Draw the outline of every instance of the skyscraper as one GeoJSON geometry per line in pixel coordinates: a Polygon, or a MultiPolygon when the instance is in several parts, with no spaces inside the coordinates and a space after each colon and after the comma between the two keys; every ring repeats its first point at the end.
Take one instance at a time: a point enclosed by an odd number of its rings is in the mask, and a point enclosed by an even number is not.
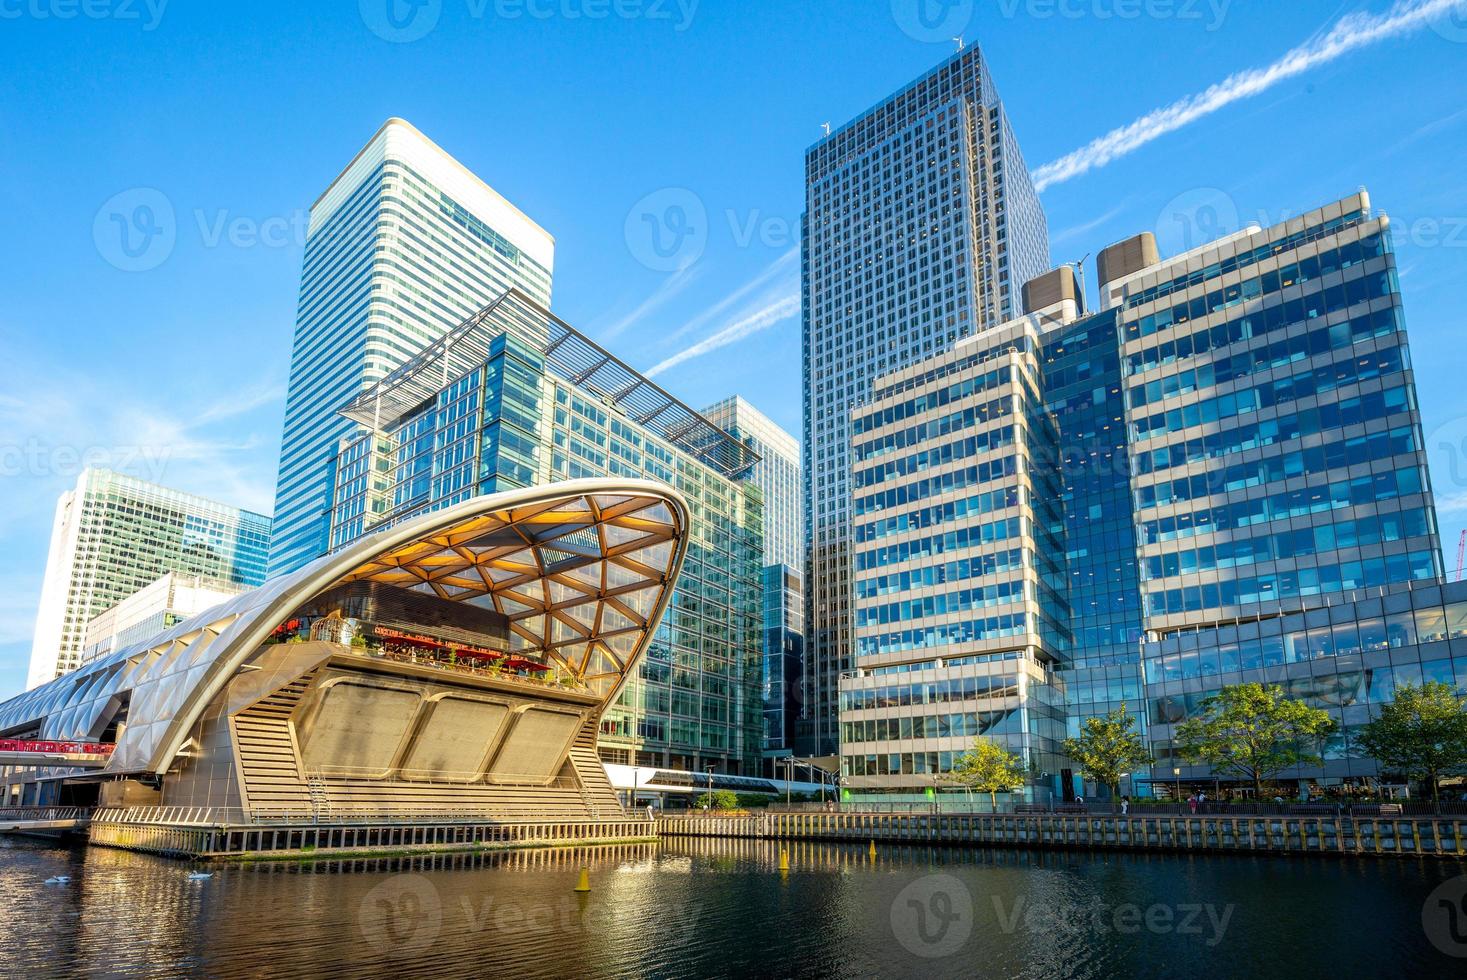
{"type": "Polygon", "coordinates": [[[800,734],[803,751],[825,754],[836,751],[836,697],[840,673],[851,666],[850,411],[866,397],[873,378],[945,350],[962,337],[1006,321],[1020,312],[1019,285],[1049,269],[1047,225],[1007,116],[979,49],[971,46],[806,150],[806,199],[802,227],[805,506],[808,544],[806,679],[810,693],[800,734]]]}
{"type": "Polygon", "coordinates": [[[1125,705],[1154,753],[1156,768],[1131,774],[1130,792],[1212,784],[1216,775],[1177,752],[1175,727],[1221,688],[1252,682],[1271,684],[1330,713],[1337,725],[1317,764],[1300,764],[1279,775],[1298,784],[1360,784],[1386,775],[1355,747],[1354,733],[1401,683],[1467,683],[1467,661],[1448,643],[1467,636],[1467,604],[1460,589],[1443,589],[1438,536],[1388,221],[1361,192],[1269,228],[1255,227],[1163,261],[1149,233],[1111,245],[1097,256],[1102,310],[1086,315],[1071,269],[1056,269],[1024,285],[1026,315],[876,381],[868,404],[852,410],[857,671],[841,681],[842,762],[848,790],[886,795],[940,790],[939,777],[976,733],[1027,751],[1032,771],[1060,777],[1030,780],[1033,794],[1086,792],[1070,762],[1051,754],[1058,688],[1072,735],[1084,720],[1125,705]]]}
{"type": "MultiPolygon", "coordinates": [[[[482,494],[570,479],[607,475],[657,480],[681,490],[692,506],[689,547],[670,605],[639,670],[600,721],[599,752],[606,762],[756,775],[761,761],[760,616],[763,517],[760,492],[744,478],[756,456],[745,446],[524,295],[511,290],[343,408],[357,434],[341,448],[332,536],[333,547],[342,547],[375,529],[482,494]]],[[[614,560],[551,579],[542,614],[518,622],[564,660],[624,656],[615,638],[606,650],[588,644],[576,611],[585,608],[585,592],[605,589],[614,595],[604,616],[629,624],[647,612],[630,592],[628,571],[614,560]]],[[[614,555],[637,549],[636,537],[608,543],[614,555]]]]}
{"type": "Polygon", "coordinates": [[[269,570],[272,576],[298,567],[328,550],[335,462],[340,440],[352,434],[354,425],[337,413],[340,407],[513,285],[548,306],[554,245],[552,237],[407,122],[390,118],[312,206],[304,257],[280,459],[269,570]]]}
{"type": "Polygon", "coordinates": [[[33,687],[80,666],[88,624],[93,618],[172,571],[250,588],[263,583],[272,523],[265,516],[105,470],[87,469],[81,474],[74,489],[64,492],[58,501],[29,664],[28,687],[33,687]]]}
{"type": "Polygon", "coordinates": [[[749,480],[760,489],[763,499],[764,554],[763,583],[763,660],[761,678],[764,713],[764,750],[767,762],[765,775],[775,775],[772,759],[791,754],[794,728],[803,701],[802,676],[804,641],[803,536],[799,442],[738,395],[712,405],[702,413],[709,421],[748,445],[760,458],[749,473],[749,480]]]}

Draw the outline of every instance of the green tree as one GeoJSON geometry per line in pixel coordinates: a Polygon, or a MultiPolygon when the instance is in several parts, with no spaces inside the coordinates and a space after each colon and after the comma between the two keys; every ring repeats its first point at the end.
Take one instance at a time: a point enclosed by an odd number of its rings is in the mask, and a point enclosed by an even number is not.
{"type": "Polygon", "coordinates": [[[1135,719],[1122,703],[1120,707],[1102,716],[1088,718],[1082,727],[1080,737],[1065,738],[1063,745],[1065,754],[1078,765],[1083,776],[1109,788],[1113,797],[1118,795],[1120,778],[1137,767],[1151,763],[1152,758],[1135,729],[1135,719]]]}
{"type": "Polygon", "coordinates": [[[1421,686],[1407,684],[1397,688],[1393,701],[1383,706],[1378,716],[1360,730],[1355,743],[1366,753],[1375,758],[1384,768],[1426,781],[1430,786],[1433,802],[1438,799],[1439,779],[1467,768],[1467,697],[1459,696],[1451,685],[1429,680],[1421,686]]]}
{"type": "Polygon", "coordinates": [[[1021,756],[991,741],[977,737],[972,748],[954,760],[953,768],[946,778],[976,791],[988,793],[993,807],[996,812],[996,792],[1014,790],[1026,782],[1027,769],[1021,756]]]}
{"type": "Polygon", "coordinates": [[[697,798],[695,806],[703,809],[726,810],[739,809],[738,795],[734,791],[723,789],[703,794],[697,798]]]}
{"type": "Polygon", "coordinates": [[[1285,769],[1302,764],[1322,765],[1320,756],[1301,747],[1307,742],[1317,743],[1336,728],[1334,722],[1326,711],[1308,706],[1300,700],[1288,698],[1280,686],[1249,683],[1223,688],[1200,704],[1198,714],[1180,724],[1175,731],[1180,754],[1191,761],[1203,761],[1219,772],[1236,774],[1251,781],[1256,795],[1261,797],[1263,781],[1285,769]]]}

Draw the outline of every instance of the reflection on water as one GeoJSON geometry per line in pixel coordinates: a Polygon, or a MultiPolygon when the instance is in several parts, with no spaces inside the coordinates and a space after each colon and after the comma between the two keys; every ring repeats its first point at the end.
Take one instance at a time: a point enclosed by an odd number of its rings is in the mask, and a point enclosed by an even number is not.
{"type": "Polygon", "coordinates": [[[780,873],[776,843],[750,840],[685,839],[650,845],[365,860],[216,866],[210,880],[188,880],[189,865],[143,855],[0,838],[0,975],[418,976],[810,976],[1192,977],[1270,974],[1295,977],[1423,974],[1461,965],[1435,949],[1423,929],[1423,904],[1432,890],[1467,870],[1461,863],[1406,860],[1348,861],[881,847],[873,860],[866,847],[805,843],[790,846],[790,872],[780,873]],[[579,867],[590,867],[591,894],[573,893],[579,867]],[[72,876],[69,885],[43,884],[57,874],[72,876]]]}

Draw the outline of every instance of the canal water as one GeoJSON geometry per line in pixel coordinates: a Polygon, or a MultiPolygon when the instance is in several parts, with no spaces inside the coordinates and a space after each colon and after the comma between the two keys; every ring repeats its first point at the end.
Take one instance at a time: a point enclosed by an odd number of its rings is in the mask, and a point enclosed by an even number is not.
{"type": "Polygon", "coordinates": [[[685,840],[653,845],[370,860],[211,866],[212,878],[190,880],[194,865],[126,852],[0,837],[0,977],[342,976],[449,977],[971,976],[990,977],[1415,977],[1464,975],[1467,958],[1467,863],[1421,860],[1337,860],[878,847],[796,844],[782,873],[776,844],[761,841],[685,840]],[[590,868],[590,894],[574,893],[580,867],[590,868]]]}

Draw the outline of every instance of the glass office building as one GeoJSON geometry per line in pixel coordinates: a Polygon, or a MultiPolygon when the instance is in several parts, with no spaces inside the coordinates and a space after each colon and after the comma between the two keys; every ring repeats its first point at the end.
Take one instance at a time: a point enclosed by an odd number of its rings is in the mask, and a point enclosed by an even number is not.
{"type": "Polygon", "coordinates": [[[304,256],[280,458],[269,574],[292,571],[328,550],[337,443],[354,429],[336,410],[513,285],[546,306],[550,299],[553,238],[404,120],[390,118],[312,206],[304,256]]]}
{"type": "Polygon", "coordinates": [[[803,533],[799,442],[740,396],[731,396],[702,411],[706,419],[748,445],[760,457],[749,472],[749,480],[760,489],[763,499],[764,526],[763,611],[764,646],[761,682],[763,691],[765,775],[775,776],[773,758],[792,755],[794,727],[803,702],[802,679],[804,642],[803,533]]]}
{"type": "Polygon", "coordinates": [[[979,48],[969,47],[813,145],[806,151],[806,206],[802,221],[805,522],[808,536],[806,685],[810,695],[799,734],[802,755],[837,751],[836,698],[840,674],[853,665],[851,496],[850,411],[867,396],[873,379],[945,350],[975,330],[1000,325],[1019,313],[1019,285],[1049,268],[1047,225],[1008,119],[979,48]]]}
{"type": "Polygon", "coordinates": [[[84,660],[88,626],[94,618],[172,571],[250,589],[264,582],[271,529],[270,517],[107,470],[87,469],[57,503],[28,672],[28,689],[77,668],[84,660]]]}
{"type": "MultiPolygon", "coordinates": [[[[1340,726],[1318,767],[1301,767],[1284,778],[1323,784],[1377,779],[1377,766],[1352,749],[1354,732],[1403,680],[1467,680],[1459,672],[1467,594],[1445,586],[1388,220],[1361,193],[1269,228],[1253,228],[1164,261],[1147,234],[1112,245],[1097,257],[1102,310],[1087,315],[1070,269],[1054,270],[1024,285],[1025,317],[876,383],[871,405],[852,414],[857,676],[842,683],[842,756],[853,775],[869,764],[867,703],[851,696],[878,668],[907,675],[952,666],[950,658],[924,661],[924,649],[1006,632],[1012,645],[1033,623],[1009,610],[1033,587],[1044,625],[1044,582],[1054,580],[1052,643],[1040,629],[1034,648],[1062,691],[1068,731],[1124,703],[1158,760],[1124,787],[1138,794],[1213,785],[1212,773],[1185,764],[1174,749],[1175,726],[1220,688],[1250,681],[1269,682],[1332,712],[1340,726]],[[1042,412],[997,399],[994,428],[967,434],[974,417],[947,404],[959,391],[1004,389],[1007,361],[1034,359],[1023,392],[1042,412]],[[937,562],[953,546],[978,542],[995,550],[984,566],[937,562]],[[999,542],[1033,527],[1034,536],[1005,563],[999,542]],[[1027,441],[1010,432],[1008,415],[1031,417],[1027,441]],[[992,510],[1033,500],[1031,514],[992,510]],[[955,589],[952,574],[976,578],[955,589]]],[[[914,722],[940,674],[881,680],[880,708],[915,720],[883,729],[903,742],[876,746],[877,765],[906,765],[905,752],[923,753],[942,770],[948,731],[914,722]]],[[[1057,792],[1098,794],[1061,759],[1057,792]]]]}
{"type": "MultiPolygon", "coordinates": [[[[606,762],[747,775],[759,772],[764,709],[761,697],[763,522],[761,491],[745,478],[758,458],[751,449],[672,397],[523,294],[510,290],[344,407],[357,432],[340,446],[332,524],[333,549],[419,513],[510,488],[599,476],[646,478],[676,487],[691,507],[688,551],[670,606],[639,669],[600,721],[599,751],[606,762]]],[[[556,618],[557,638],[578,628],[573,620],[556,618]]],[[[562,598],[553,582],[545,600],[552,611],[562,598]]]]}
{"type": "MultiPolygon", "coordinates": [[[[1042,341],[1045,402],[1060,433],[1064,556],[1071,642],[1063,670],[1067,735],[1078,736],[1085,721],[1124,706],[1144,732],[1145,716],[1138,649],[1142,636],[1142,608],[1130,486],[1130,468],[1116,311],[1110,310],[1047,328],[1042,341]]],[[[1072,792],[1085,792],[1071,766],[1065,764],[1066,785],[1072,792]]]]}
{"type": "Polygon", "coordinates": [[[1181,766],[1173,753],[1172,726],[1222,686],[1251,681],[1274,682],[1335,714],[1342,729],[1328,749],[1326,767],[1292,774],[1295,779],[1332,781],[1374,775],[1373,762],[1350,756],[1350,734],[1401,677],[1445,676],[1450,637],[1442,609],[1439,541],[1388,220],[1361,193],[1267,229],[1254,229],[1104,284],[1120,320],[1145,628],[1145,681],[1156,782],[1205,775],[1181,766]]]}
{"type": "Polygon", "coordinates": [[[855,665],[840,684],[842,789],[845,799],[966,801],[967,795],[944,776],[977,735],[996,741],[1023,756],[1032,774],[1023,798],[1045,802],[1062,789],[1058,751],[1063,732],[1063,694],[1054,674],[1069,646],[1057,432],[1044,405],[1039,318],[1023,318],[959,343],[951,351],[876,380],[870,400],[852,411],[855,665]]]}

